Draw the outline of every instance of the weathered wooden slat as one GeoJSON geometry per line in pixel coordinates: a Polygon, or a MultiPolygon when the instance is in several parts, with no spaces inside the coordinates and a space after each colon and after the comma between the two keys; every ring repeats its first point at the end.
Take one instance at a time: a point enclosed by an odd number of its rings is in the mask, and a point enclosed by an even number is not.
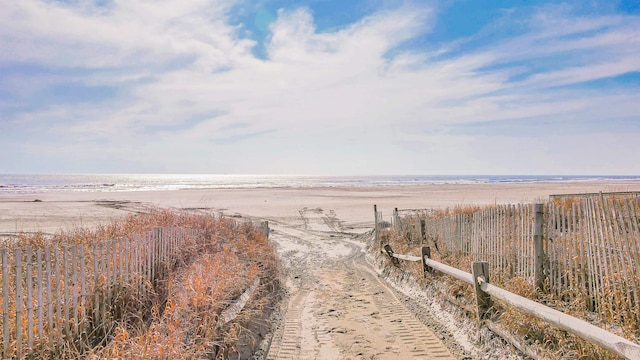
{"type": "MultiPolygon", "coordinates": [[[[636,271],[636,279],[640,282],[640,244],[639,246],[640,238],[640,224],[636,213],[634,204],[629,200],[625,198],[624,205],[624,209],[625,219],[628,219],[629,236],[628,241],[630,245],[629,248],[633,250],[630,261],[635,265],[636,271]]],[[[640,302],[635,304],[638,316],[640,317],[640,302]]],[[[636,198],[636,202],[640,201],[636,198]]]]}
{"type": "Polygon", "coordinates": [[[71,324],[74,335],[78,333],[79,329],[78,306],[78,294],[79,288],[77,272],[78,263],[77,260],[77,248],[74,244],[71,247],[71,290],[71,312],[70,316],[72,320],[71,324]]]}
{"type": "Polygon", "coordinates": [[[30,352],[33,347],[33,338],[34,334],[33,321],[33,256],[33,251],[32,247],[27,247],[26,252],[25,264],[26,270],[26,281],[27,299],[26,303],[27,319],[27,344],[28,352],[30,352]]]}
{"type": "Polygon", "coordinates": [[[124,278],[123,280],[125,284],[129,284],[129,280],[131,268],[131,238],[127,237],[129,238],[124,239],[124,273],[124,278]]]}
{"type": "Polygon", "coordinates": [[[613,290],[613,293],[603,294],[603,298],[607,298],[611,300],[611,296],[615,296],[612,294],[617,294],[617,286],[614,275],[615,269],[615,265],[611,258],[611,253],[608,244],[609,238],[606,229],[606,216],[604,212],[601,200],[593,200],[597,232],[598,230],[599,245],[601,249],[599,256],[605,269],[604,270],[605,275],[604,282],[608,288],[613,290]]]}
{"type": "Polygon", "coordinates": [[[640,286],[640,269],[638,266],[638,257],[633,258],[633,243],[635,243],[633,235],[633,231],[630,226],[630,223],[628,227],[625,218],[624,206],[622,201],[614,201],[614,208],[616,212],[619,232],[619,241],[621,245],[622,253],[622,257],[627,269],[627,274],[624,275],[628,282],[627,287],[632,289],[633,293],[633,303],[635,306],[637,318],[640,318],[640,299],[638,287],[640,286]]]}
{"type": "Polygon", "coordinates": [[[99,256],[100,260],[101,275],[102,273],[104,277],[104,281],[101,285],[104,292],[103,291],[102,297],[100,303],[100,320],[102,325],[105,326],[106,324],[107,310],[107,305],[110,301],[109,281],[110,281],[109,269],[108,256],[108,243],[102,242],[99,247],[100,252],[99,256]]]}
{"type": "Polygon", "coordinates": [[[51,256],[51,248],[46,246],[45,250],[46,282],[47,310],[47,329],[49,334],[52,334],[54,330],[53,309],[52,286],[51,256]]]}
{"type": "Polygon", "coordinates": [[[86,295],[87,297],[86,287],[85,266],[88,266],[85,263],[84,248],[83,244],[80,244],[78,249],[79,255],[79,259],[80,269],[79,267],[80,275],[80,305],[82,310],[79,314],[80,318],[80,333],[84,334],[86,330],[87,321],[86,320],[87,313],[86,304],[86,295]]]}
{"type": "Polygon", "coordinates": [[[100,310],[100,301],[101,303],[99,288],[99,279],[100,269],[99,262],[100,256],[99,247],[97,243],[93,243],[92,247],[93,255],[94,284],[93,289],[94,295],[93,318],[93,323],[96,324],[101,317],[100,310]]]}
{"type": "Polygon", "coordinates": [[[62,246],[63,261],[62,266],[63,292],[63,314],[62,318],[64,322],[64,330],[65,338],[69,340],[70,334],[70,316],[71,308],[70,304],[71,290],[72,284],[70,273],[70,252],[68,246],[62,246]]]}
{"type": "Polygon", "coordinates": [[[601,305],[603,300],[607,298],[607,289],[612,286],[609,279],[612,277],[606,254],[606,249],[604,235],[602,228],[602,221],[598,201],[591,199],[589,202],[590,204],[592,220],[594,227],[594,234],[596,254],[596,258],[598,262],[597,266],[600,270],[599,274],[601,289],[599,307],[601,313],[603,309],[601,305]]]}
{"type": "Polygon", "coordinates": [[[585,227],[585,235],[582,239],[588,244],[587,253],[590,265],[589,270],[590,280],[592,283],[594,289],[593,293],[594,306],[595,306],[594,310],[597,309],[601,296],[601,279],[597,257],[597,251],[595,243],[595,233],[593,223],[593,218],[589,200],[585,199],[582,204],[584,207],[583,212],[585,227]]]}
{"type": "Polygon", "coordinates": [[[138,255],[139,257],[138,245],[138,241],[135,235],[130,238],[131,246],[131,273],[133,277],[131,280],[135,284],[137,284],[138,276],[140,271],[139,268],[139,262],[138,255]]]}
{"type": "Polygon", "coordinates": [[[110,249],[109,256],[110,254],[109,262],[112,270],[111,272],[112,278],[110,279],[109,292],[112,293],[113,288],[117,282],[118,269],[117,268],[118,261],[117,256],[117,240],[110,240],[110,249]]]}
{"type": "Polygon", "coordinates": [[[122,238],[117,240],[117,272],[116,282],[120,283],[122,282],[123,274],[124,257],[123,254],[123,240],[122,238]]]}
{"type": "Polygon", "coordinates": [[[242,310],[258,286],[260,282],[260,278],[258,276],[252,283],[248,289],[227,308],[221,312],[220,316],[222,325],[224,325],[235,319],[242,310]]]}
{"type": "Polygon", "coordinates": [[[10,342],[9,319],[9,271],[7,251],[6,249],[2,249],[2,295],[3,305],[2,309],[3,313],[3,357],[6,358],[9,347],[10,342]]]}
{"type": "Polygon", "coordinates": [[[554,250],[558,253],[558,260],[557,275],[555,289],[556,293],[562,293],[567,287],[567,277],[568,273],[567,260],[568,250],[565,233],[565,224],[564,215],[561,208],[556,208],[557,237],[557,243],[554,250]]]}
{"type": "Polygon", "coordinates": [[[23,356],[23,322],[22,324],[23,316],[23,297],[22,282],[23,278],[22,273],[22,250],[17,248],[14,252],[15,264],[15,278],[16,300],[16,348],[17,346],[16,354],[16,358],[21,359],[23,356]]]}
{"type": "Polygon", "coordinates": [[[579,266],[580,270],[576,275],[576,285],[578,289],[584,287],[586,290],[588,297],[589,295],[589,291],[586,273],[586,259],[583,239],[581,237],[579,225],[578,221],[577,204],[572,202],[571,214],[572,234],[572,240],[576,245],[576,252],[577,256],[576,261],[576,266],[579,266]]]}
{"type": "Polygon", "coordinates": [[[553,289],[557,282],[558,258],[558,252],[556,249],[558,242],[557,237],[558,233],[556,228],[557,224],[557,218],[556,207],[550,206],[545,210],[547,219],[545,226],[547,230],[547,237],[543,236],[542,247],[543,245],[543,252],[548,260],[549,261],[547,270],[549,275],[548,278],[553,289]]]}
{"type": "Polygon", "coordinates": [[[571,227],[571,213],[564,207],[562,207],[562,214],[564,221],[564,238],[567,245],[568,250],[567,263],[567,270],[568,285],[570,289],[576,289],[578,288],[575,277],[578,272],[576,265],[576,259],[577,255],[576,248],[576,243],[572,236],[573,230],[571,227]]]}
{"type": "Polygon", "coordinates": [[[37,276],[37,298],[38,308],[38,337],[41,343],[44,338],[44,331],[43,306],[44,308],[43,297],[44,278],[43,276],[42,249],[38,249],[36,252],[37,276]]]}
{"type": "Polygon", "coordinates": [[[603,202],[603,208],[606,218],[606,222],[608,238],[608,245],[611,249],[609,253],[615,267],[614,280],[617,284],[617,288],[621,290],[621,293],[626,292],[627,294],[627,299],[630,299],[630,292],[628,288],[623,285],[624,278],[623,275],[623,261],[621,258],[621,244],[619,243],[616,231],[617,227],[615,224],[613,209],[613,205],[610,198],[605,202],[603,202]]]}

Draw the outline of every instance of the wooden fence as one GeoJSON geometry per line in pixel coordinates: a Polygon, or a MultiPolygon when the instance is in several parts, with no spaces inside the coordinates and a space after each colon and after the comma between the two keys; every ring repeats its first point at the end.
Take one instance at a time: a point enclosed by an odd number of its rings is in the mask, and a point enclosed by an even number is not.
{"type": "Polygon", "coordinates": [[[394,217],[394,228],[404,233],[410,243],[432,246],[432,252],[443,256],[452,255],[468,257],[470,261],[488,261],[491,265],[494,282],[502,283],[514,277],[522,277],[537,285],[557,294],[581,294],[588,299],[590,309],[600,313],[609,312],[608,316],[616,316],[611,312],[620,312],[640,320],[640,204],[637,196],[603,196],[599,194],[563,202],[551,200],[543,205],[544,214],[541,237],[540,262],[536,263],[536,248],[534,237],[535,214],[533,205],[504,205],[487,207],[472,213],[441,216],[428,215],[424,212],[414,212],[402,217],[394,217]]]}
{"type": "Polygon", "coordinates": [[[155,283],[165,280],[169,268],[177,259],[180,247],[187,239],[198,235],[198,230],[169,228],[154,228],[152,232],[129,238],[96,243],[91,246],[77,245],[44,248],[35,250],[31,248],[10,250],[1,248],[2,264],[1,276],[2,280],[2,324],[0,331],[3,347],[2,358],[22,358],[35,353],[40,353],[66,342],[72,344],[79,339],[94,338],[113,315],[112,302],[124,287],[136,298],[143,298],[146,292],[152,291],[155,283]]]}
{"type": "Polygon", "coordinates": [[[484,324],[504,338],[526,354],[536,359],[540,357],[534,352],[529,351],[520,341],[498,329],[491,320],[489,314],[492,307],[492,297],[498,299],[523,312],[552,324],[559,328],[600,346],[630,360],[640,360],[640,345],[589,323],[503,289],[490,283],[489,262],[473,262],[471,274],[429,258],[430,248],[424,246],[421,251],[422,256],[418,257],[410,255],[394,253],[391,247],[387,243],[384,247],[385,252],[394,260],[394,264],[398,264],[397,259],[408,261],[421,261],[424,273],[433,272],[434,269],[456,278],[474,286],[476,298],[478,319],[480,327],[484,324]]]}

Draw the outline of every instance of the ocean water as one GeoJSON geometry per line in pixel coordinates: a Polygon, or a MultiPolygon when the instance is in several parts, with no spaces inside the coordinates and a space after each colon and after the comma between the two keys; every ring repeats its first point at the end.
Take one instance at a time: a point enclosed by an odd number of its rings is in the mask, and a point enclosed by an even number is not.
{"type": "Polygon", "coordinates": [[[597,176],[515,175],[441,175],[434,176],[414,175],[345,176],[309,176],[287,175],[217,175],[195,174],[54,174],[38,175],[0,174],[0,193],[43,193],[55,191],[105,192],[198,189],[253,188],[338,187],[346,186],[353,187],[396,185],[443,184],[525,182],[551,182],[601,180],[623,180],[640,179],[640,176],[597,176]]]}

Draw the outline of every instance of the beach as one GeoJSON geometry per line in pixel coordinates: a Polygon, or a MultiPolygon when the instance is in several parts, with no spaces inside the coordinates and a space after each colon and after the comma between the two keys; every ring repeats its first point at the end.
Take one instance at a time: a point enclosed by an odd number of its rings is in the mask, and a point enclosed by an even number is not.
{"type": "Polygon", "coordinates": [[[54,233],[58,230],[84,226],[93,226],[154,208],[183,209],[254,218],[286,220],[299,217],[302,210],[321,209],[326,213],[331,212],[344,228],[356,231],[365,231],[371,228],[374,220],[373,205],[387,218],[395,208],[408,209],[442,208],[469,205],[530,203],[547,199],[549,195],[594,192],[640,191],[640,180],[598,180],[589,181],[449,184],[362,186],[257,188],[100,192],[62,191],[26,194],[0,193],[0,234],[9,235],[21,232],[37,232],[54,233]]]}
{"type": "Polygon", "coordinates": [[[465,183],[449,184],[290,187],[129,191],[53,191],[37,193],[0,193],[0,238],[10,238],[21,232],[42,232],[50,234],[79,227],[91,227],[127,216],[160,208],[224,215],[251,220],[268,220],[271,231],[269,239],[282,263],[282,281],[287,293],[271,314],[269,331],[259,344],[258,352],[266,359],[312,358],[323,359],[374,357],[379,359],[418,358],[450,359],[477,358],[524,359],[496,337],[488,337],[480,343],[473,340],[477,324],[459,316],[421,287],[400,284],[383,269],[384,257],[370,247],[375,204],[385,220],[390,220],[393,209],[406,210],[476,205],[509,204],[543,202],[551,195],[608,192],[625,192],[640,191],[640,179],[634,180],[465,183]]]}

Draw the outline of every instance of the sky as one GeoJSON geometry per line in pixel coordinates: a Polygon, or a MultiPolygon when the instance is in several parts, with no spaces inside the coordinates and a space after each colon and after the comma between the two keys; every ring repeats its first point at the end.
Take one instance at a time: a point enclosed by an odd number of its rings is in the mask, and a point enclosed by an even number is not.
{"type": "Polygon", "coordinates": [[[0,0],[0,173],[174,173],[352,175],[387,174],[640,175],[640,0],[538,1],[508,0],[299,0],[0,0]]]}

